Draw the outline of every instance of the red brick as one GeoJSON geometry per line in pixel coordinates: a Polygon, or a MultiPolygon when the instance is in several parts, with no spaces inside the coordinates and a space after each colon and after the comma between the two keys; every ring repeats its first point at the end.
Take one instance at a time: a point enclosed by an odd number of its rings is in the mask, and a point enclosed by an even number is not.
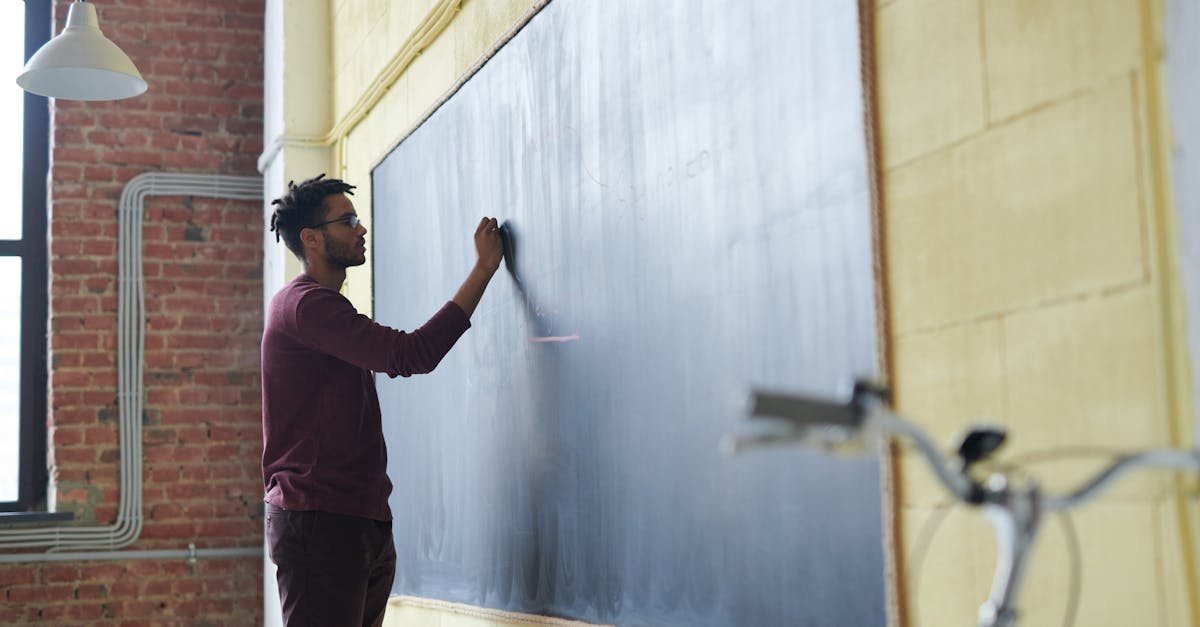
{"type": "MultiPolygon", "coordinates": [[[[75,372],[60,370],[51,373],[51,383],[57,387],[85,387],[89,384],[90,376],[87,372],[75,372]]],[[[74,337],[83,337],[91,339],[91,344],[94,345],[96,336],[92,334],[60,334],[55,338],[61,338],[64,340],[74,337]]],[[[64,341],[64,344],[70,345],[70,343],[64,341]]]]}
{"type": "Polygon", "coordinates": [[[35,615],[38,623],[45,623],[49,622],[56,623],[60,623],[67,613],[67,606],[61,605],[54,605],[46,607],[31,608],[31,613],[35,615]]]}
{"type": "MultiPolygon", "coordinates": [[[[114,407],[116,402],[115,391],[109,390],[86,390],[84,393],[84,403],[88,405],[102,405],[114,407]]],[[[96,364],[91,365],[93,368],[98,365],[112,366],[112,361],[111,356],[107,355],[99,354],[94,356],[96,358],[96,364]]],[[[85,360],[85,366],[89,364],[85,360]]],[[[87,357],[94,357],[90,355],[87,357]]]]}
{"type": "MultiPolygon", "coordinates": [[[[222,489],[218,486],[213,486],[206,483],[182,483],[169,486],[164,490],[168,498],[177,499],[210,499],[215,498],[221,495],[222,489]]],[[[204,470],[201,466],[197,470],[204,470]]],[[[188,473],[185,469],[185,475],[188,473]]]]}
{"type": "Polygon", "coordinates": [[[114,278],[107,276],[102,277],[94,277],[84,280],[83,284],[86,290],[91,293],[103,293],[111,291],[114,287],[114,278]]]}
{"type": "Polygon", "coordinates": [[[258,522],[248,519],[240,520],[208,520],[198,523],[198,536],[206,538],[230,538],[243,537],[251,533],[258,528],[258,522]]]}
{"type": "MultiPolygon", "coordinates": [[[[51,336],[49,341],[52,350],[69,350],[92,349],[97,347],[100,336],[93,333],[58,333],[51,336]]],[[[71,376],[67,375],[67,380],[61,379],[53,383],[56,385],[63,385],[78,387],[87,384],[87,377],[84,373],[71,376]]]]}
{"type": "MultiPolygon", "coordinates": [[[[217,334],[208,334],[180,333],[167,337],[167,346],[169,350],[207,349],[213,351],[225,349],[229,343],[228,338],[223,335],[217,334]]],[[[208,325],[205,325],[205,330],[208,330],[208,325]]]]}
{"type": "Polygon", "coordinates": [[[52,237],[76,237],[83,238],[99,236],[102,232],[102,226],[98,223],[92,222],[70,221],[64,221],[52,220],[50,226],[50,232],[52,237]]]}
{"type": "MultiPolygon", "coordinates": [[[[87,132],[86,137],[87,143],[92,144],[98,144],[110,146],[119,144],[115,132],[107,129],[93,129],[87,132]]],[[[111,179],[111,176],[101,179],[104,180],[111,179]]],[[[97,177],[88,177],[93,179],[97,177]]]]}
{"type": "Polygon", "coordinates": [[[134,577],[128,577],[120,580],[112,584],[109,591],[110,598],[136,598],[140,592],[140,585],[138,580],[134,577]]]}
{"type": "Polygon", "coordinates": [[[66,607],[64,617],[78,621],[94,622],[104,617],[104,609],[102,605],[98,603],[86,603],[88,604],[71,605],[66,607]]]}
{"type": "Polygon", "coordinates": [[[54,154],[56,162],[89,164],[99,162],[99,157],[97,151],[93,150],[77,148],[56,147],[54,154]]]}
{"type": "Polygon", "coordinates": [[[163,538],[185,538],[195,536],[196,525],[189,522],[185,522],[165,523],[156,521],[148,522],[143,528],[141,537],[148,539],[163,538]]]}
{"type": "Polygon", "coordinates": [[[73,582],[79,579],[80,573],[78,566],[74,565],[50,564],[42,566],[42,580],[47,583],[52,583],[73,582]]]}
{"type": "Polygon", "coordinates": [[[143,591],[143,596],[169,596],[171,592],[172,584],[170,581],[162,580],[153,580],[147,582],[143,591]]]}
{"type": "Polygon", "coordinates": [[[8,589],[8,601],[14,603],[38,603],[61,602],[73,596],[73,587],[65,584],[51,584],[53,585],[16,586],[8,589]]]}
{"type": "Polygon", "coordinates": [[[50,292],[52,298],[52,304],[57,311],[62,309],[60,297],[68,297],[80,295],[82,282],[78,279],[59,277],[51,277],[50,292]]]}
{"type": "Polygon", "coordinates": [[[52,312],[56,312],[60,311],[67,312],[95,312],[105,310],[101,303],[104,299],[93,296],[83,297],[57,296],[51,299],[51,308],[52,312]]]}
{"type": "Polygon", "coordinates": [[[108,587],[100,583],[86,583],[75,586],[75,598],[82,600],[105,599],[108,595],[108,587]]]}
{"type": "Polygon", "coordinates": [[[57,238],[51,241],[49,245],[50,254],[52,258],[57,258],[80,255],[83,248],[83,243],[77,240],[57,238]]]}
{"type": "Polygon", "coordinates": [[[81,565],[81,573],[84,578],[89,580],[108,581],[115,581],[125,574],[126,570],[125,566],[119,563],[109,562],[86,562],[81,565]]]}
{"type": "MultiPolygon", "coordinates": [[[[57,389],[52,389],[50,396],[50,408],[58,408],[75,407],[83,404],[84,392],[75,390],[57,389]]],[[[69,364],[63,365],[71,360],[65,359],[58,359],[52,368],[59,369],[69,367],[69,364]]]]}
{"type": "MultiPolygon", "coordinates": [[[[245,469],[232,465],[225,464],[214,466],[208,470],[211,479],[216,480],[253,479],[257,480],[258,467],[255,463],[253,474],[245,469]]],[[[256,457],[262,457],[260,451],[256,457]]]]}
{"type": "Polygon", "coordinates": [[[98,505],[94,508],[93,515],[94,520],[99,524],[111,524],[115,522],[117,517],[117,507],[114,505],[98,505]]]}
{"type": "Polygon", "coordinates": [[[156,601],[123,600],[111,602],[112,611],[115,616],[126,617],[140,617],[156,619],[161,619],[160,603],[156,601]]]}
{"type": "Polygon", "coordinates": [[[55,425],[61,427],[84,424],[84,425],[93,424],[97,421],[97,411],[91,408],[63,408],[54,410],[53,415],[55,425]]]}
{"type": "Polygon", "coordinates": [[[180,471],[178,467],[161,467],[159,468],[151,468],[148,472],[147,477],[149,481],[156,483],[161,483],[177,481],[180,477],[180,471]]]}
{"type": "Polygon", "coordinates": [[[191,503],[186,508],[186,514],[190,519],[202,521],[203,522],[216,516],[216,509],[213,503],[207,502],[201,502],[199,503],[191,503]]]}
{"type": "Polygon", "coordinates": [[[85,433],[85,442],[90,445],[116,444],[118,441],[118,430],[114,427],[106,427],[98,426],[88,428],[85,433]]]}
{"type": "Polygon", "coordinates": [[[102,316],[96,315],[80,317],[79,321],[80,325],[83,329],[90,330],[104,330],[111,331],[115,330],[117,321],[111,316],[105,315],[102,316]]]}
{"type": "MultiPolygon", "coordinates": [[[[7,565],[0,568],[0,583],[1,589],[7,589],[11,587],[23,585],[31,585],[37,582],[37,573],[34,569],[22,564],[20,565],[7,565]]],[[[4,604],[0,604],[1,609],[4,604]]]]}
{"type": "Polygon", "coordinates": [[[206,482],[213,478],[213,473],[214,467],[206,464],[202,465],[191,465],[181,467],[180,475],[182,480],[193,482],[206,482]]]}
{"type": "Polygon", "coordinates": [[[83,444],[83,431],[77,428],[70,428],[58,427],[53,430],[51,439],[54,445],[58,447],[63,447],[83,444]]]}
{"type": "Polygon", "coordinates": [[[117,254],[117,242],[110,240],[84,240],[81,244],[82,250],[82,254],[96,256],[103,256],[112,257],[117,254]]]}

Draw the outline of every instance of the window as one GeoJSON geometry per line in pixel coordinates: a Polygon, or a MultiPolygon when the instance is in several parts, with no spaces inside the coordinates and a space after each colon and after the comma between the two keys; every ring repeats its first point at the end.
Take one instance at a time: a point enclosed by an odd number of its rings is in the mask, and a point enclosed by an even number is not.
{"type": "Polygon", "coordinates": [[[0,276],[6,277],[6,295],[0,298],[0,511],[27,511],[38,507],[44,502],[46,477],[46,328],[48,291],[46,238],[47,234],[46,185],[48,166],[49,113],[46,98],[25,93],[14,83],[25,62],[51,35],[51,2],[32,0],[0,3],[0,139],[0,167],[4,173],[22,173],[20,194],[12,194],[22,202],[0,203],[0,276]]]}

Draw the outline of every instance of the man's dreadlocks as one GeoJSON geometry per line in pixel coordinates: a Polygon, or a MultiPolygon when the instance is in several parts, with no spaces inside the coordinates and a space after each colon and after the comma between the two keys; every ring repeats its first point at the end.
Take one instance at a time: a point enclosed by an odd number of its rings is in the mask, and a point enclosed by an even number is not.
{"type": "Polygon", "coordinates": [[[354,186],[335,178],[325,179],[323,173],[296,185],[293,181],[289,181],[287,194],[271,202],[276,207],[271,217],[270,230],[275,232],[277,243],[281,238],[285,244],[301,262],[305,261],[303,246],[300,239],[300,231],[322,221],[326,207],[324,202],[326,197],[339,194],[353,194],[354,186]]]}

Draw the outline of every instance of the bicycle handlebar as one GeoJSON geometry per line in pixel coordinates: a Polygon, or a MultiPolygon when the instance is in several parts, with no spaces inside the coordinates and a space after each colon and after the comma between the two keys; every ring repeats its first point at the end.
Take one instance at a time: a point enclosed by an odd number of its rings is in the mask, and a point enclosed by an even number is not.
{"type": "Polygon", "coordinates": [[[1081,504],[1094,497],[1119,476],[1137,468],[1160,468],[1194,472],[1200,475],[1200,450],[1154,449],[1120,457],[1106,468],[1074,490],[1062,496],[1047,495],[1042,506],[1048,511],[1063,511],[1081,504]]]}
{"type": "MultiPolygon", "coordinates": [[[[728,454],[766,445],[804,445],[825,449],[837,449],[873,433],[906,438],[914,443],[943,487],[960,501],[979,504],[980,488],[963,472],[956,472],[925,431],[914,422],[892,412],[886,405],[886,392],[859,383],[850,399],[842,402],[756,390],[751,393],[749,413],[754,416],[772,418],[784,425],[782,429],[751,436],[730,436],[723,441],[722,447],[728,454]]],[[[1046,511],[1066,510],[1088,501],[1106,488],[1118,477],[1136,468],[1153,467],[1190,471],[1200,474],[1200,450],[1155,449],[1123,456],[1075,489],[1062,496],[1044,495],[1042,504],[1046,511]]]]}
{"type": "Polygon", "coordinates": [[[979,610],[979,627],[1013,627],[1017,622],[1016,598],[1027,562],[1027,555],[1044,513],[1068,510],[1093,498],[1120,476],[1139,467],[1155,467],[1194,471],[1200,477],[1200,450],[1155,449],[1122,456],[1080,486],[1062,496],[1044,495],[1034,481],[1019,487],[1009,486],[1008,475],[994,474],[982,483],[969,474],[970,465],[992,454],[1004,439],[1003,430],[977,429],[965,439],[959,450],[960,470],[954,470],[926,432],[916,424],[890,411],[887,390],[859,382],[849,400],[841,402],[759,391],[752,392],[750,414],[774,419],[781,428],[752,436],[726,436],[721,445],[729,453],[765,445],[800,444],[829,449],[845,449],[847,444],[861,444],[866,436],[883,434],[889,437],[904,437],[913,441],[944,488],[962,502],[984,507],[997,534],[998,560],[991,593],[979,610]]]}

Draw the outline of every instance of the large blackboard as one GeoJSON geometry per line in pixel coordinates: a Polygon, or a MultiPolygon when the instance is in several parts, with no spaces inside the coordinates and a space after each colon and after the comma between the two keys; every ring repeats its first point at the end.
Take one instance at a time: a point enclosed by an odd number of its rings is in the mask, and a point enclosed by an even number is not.
{"type": "Polygon", "coordinates": [[[836,459],[794,449],[722,457],[717,444],[725,433],[747,429],[741,402],[752,385],[829,393],[875,370],[873,277],[856,2],[849,0],[607,0],[555,0],[540,12],[470,80],[373,171],[375,313],[379,321],[402,329],[418,326],[453,294],[475,259],[470,234],[481,216],[494,215],[509,223],[515,247],[513,274],[498,272],[473,319],[473,326],[433,375],[379,381],[388,441],[398,555],[397,593],[623,625],[882,625],[886,621],[878,461],[836,459]]]}

